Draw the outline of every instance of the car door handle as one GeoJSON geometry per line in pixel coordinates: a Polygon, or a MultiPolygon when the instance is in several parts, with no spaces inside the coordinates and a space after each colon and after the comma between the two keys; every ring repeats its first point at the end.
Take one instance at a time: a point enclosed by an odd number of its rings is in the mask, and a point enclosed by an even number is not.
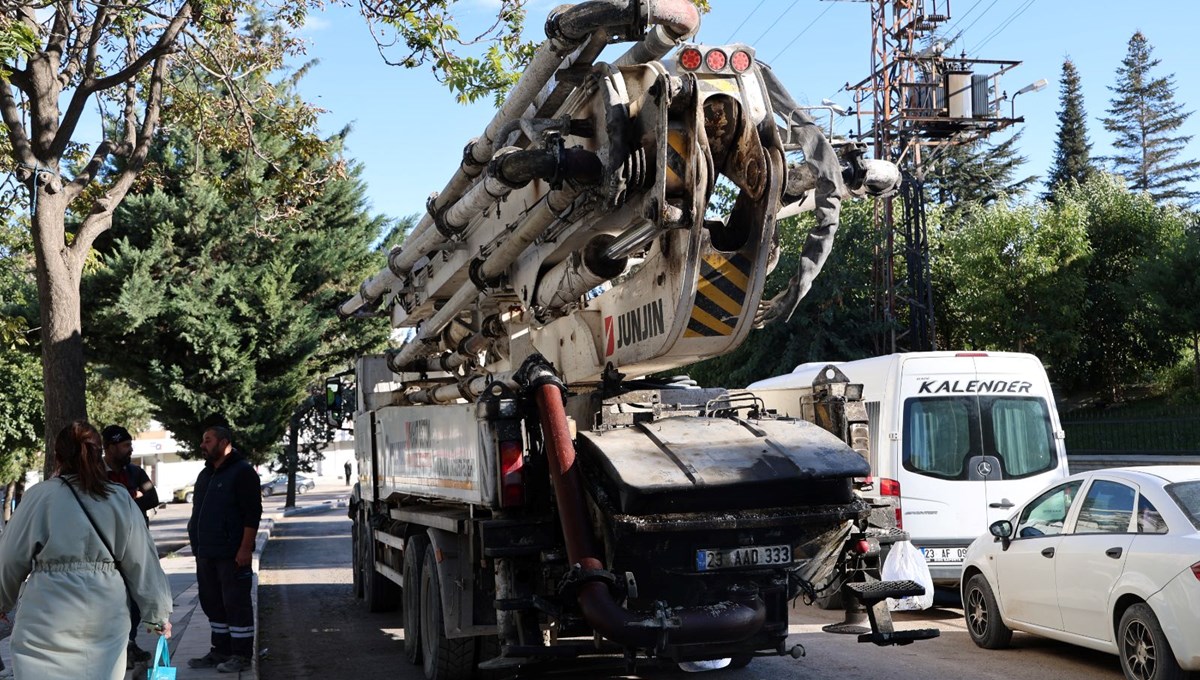
{"type": "Polygon", "coordinates": [[[1114,547],[1105,551],[1105,554],[1109,557],[1115,559],[1119,559],[1123,552],[1123,549],[1120,547],[1114,547]]]}
{"type": "Polygon", "coordinates": [[[1049,558],[1053,558],[1055,553],[1055,548],[1051,547],[1047,547],[1041,551],[1042,556],[1049,558]]]}
{"type": "Polygon", "coordinates": [[[1008,509],[1014,507],[1014,503],[1007,499],[1005,499],[1001,502],[993,503],[988,504],[990,508],[1004,509],[1008,509]]]}

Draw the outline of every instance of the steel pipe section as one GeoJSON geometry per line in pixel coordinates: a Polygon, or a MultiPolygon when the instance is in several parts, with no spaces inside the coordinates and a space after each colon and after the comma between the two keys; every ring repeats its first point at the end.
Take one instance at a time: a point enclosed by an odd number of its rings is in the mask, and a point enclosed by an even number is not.
{"type": "MultiPolygon", "coordinates": [[[[673,644],[729,643],[749,638],[763,626],[766,617],[765,606],[757,594],[748,593],[733,600],[707,606],[664,610],[650,613],[632,612],[620,606],[604,582],[588,581],[580,585],[578,599],[584,618],[597,633],[625,647],[652,649],[667,641],[673,644]]],[[[530,367],[529,363],[518,372],[518,381],[534,392],[561,525],[569,561],[586,572],[606,569],[592,535],[583,481],[563,404],[563,386],[546,365],[530,367]]],[[[544,361],[539,355],[530,359],[544,361]]]]}

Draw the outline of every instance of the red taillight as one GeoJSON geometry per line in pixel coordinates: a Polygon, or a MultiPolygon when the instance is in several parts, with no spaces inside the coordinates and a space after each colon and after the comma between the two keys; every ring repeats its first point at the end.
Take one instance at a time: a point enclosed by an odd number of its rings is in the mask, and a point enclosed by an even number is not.
{"type": "Polygon", "coordinates": [[[1200,581],[1200,562],[1192,565],[1191,570],[1195,577],[1200,581]]]}
{"type": "Polygon", "coordinates": [[[954,355],[957,357],[986,357],[989,355],[985,352],[959,352],[954,355]]]}
{"type": "Polygon", "coordinates": [[[884,497],[890,497],[894,499],[895,519],[897,528],[903,528],[902,519],[902,510],[900,496],[901,494],[899,481],[891,479],[881,478],[879,481],[880,494],[884,497]]]}
{"type": "Polygon", "coordinates": [[[737,50],[732,55],[730,59],[731,65],[733,69],[736,73],[742,73],[748,70],[753,65],[753,60],[749,53],[743,50],[737,50]]]}
{"type": "Polygon", "coordinates": [[[501,471],[501,487],[502,491],[501,502],[501,507],[515,507],[525,505],[525,491],[523,479],[524,455],[522,441],[502,441],[500,445],[501,471]]]}
{"type": "Polygon", "coordinates": [[[724,70],[728,62],[726,54],[722,51],[718,49],[712,49],[705,55],[705,63],[710,70],[718,72],[724,70]]]}
{"type": "Polygon", "coordinates": [[[679,59],[679,63],[685,70],[693,71],[699,68],[703,60],[701,52],[695,48],[685,48],[680,52],[679,59]]]}

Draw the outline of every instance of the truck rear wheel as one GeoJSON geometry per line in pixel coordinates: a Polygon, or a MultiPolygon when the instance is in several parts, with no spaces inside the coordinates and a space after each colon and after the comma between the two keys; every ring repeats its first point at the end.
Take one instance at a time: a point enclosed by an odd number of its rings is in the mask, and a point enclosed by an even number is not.
{"type": "Polygon", "coordinates": [[[360,537],[361,527],[363,522],[361,511],[354,520],[351,533],[352,537],[352,587],[355,599],[363,599],[364,595],[363,560],[363,543],[360,537]]]}
{"type": "Polygon", "coordinates": [[[369,612],[375,613],[395,610],[399,604],[400,594],[398,586],[375,568],[377,545],[369,521],[361,522],[362,530],[360,541],[364,544],[363,557],[363,577],[364,597],[367,603],[369,612]]]}
{"type": "Polygon", "coordinates": [[[421,574],[429,539],[423,534],[416,534],[407,539],[403,558],[402,581],[404,644],[405,656],[411,664],[418,664],[422,663],[421,642],[421,609],[420,604],[421,574]]]}
{"type": "Polygon", "coordinates": [[[473,637],[450,639],[445,636],[439,579],[433,550],[426,550],[425,558],[420,581],[421,585],[420,594],[421,644],[424,674],[427,680],[470,680],[474,674],[476,645],[473,637]]]}

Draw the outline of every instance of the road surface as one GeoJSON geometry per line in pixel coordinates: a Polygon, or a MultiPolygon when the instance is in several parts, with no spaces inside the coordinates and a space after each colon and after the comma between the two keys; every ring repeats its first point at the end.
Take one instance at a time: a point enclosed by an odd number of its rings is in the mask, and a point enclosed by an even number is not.
{"type": "MultiPolygon", "coordinates": [[[[323,680],[355,677],[421,680],[422,672],[404,660],[402,619],[399,612],[371,614],[351,596],[350,523],[343,508],[335,507],[337,499],[346,495],[345,487],[325,486],[302,498],[301,504],[327,503],[325,510],[286,518],[277,524],[261,561],[259,629],[261,649],[266,651],[259,673],[264,680],[323,680]]],[[[938,608],[924,612],[896,614],[897,628],[939,627],[942,637],[902,647],[883,648],[857,642],[853,636],[830,635],[819,631],[822,624],[841,620],[842,612],[827,612],[798,604],[793,611],[791,644],[801,643],[807,650],[807,658],[756,658],[746,669],[709,672],[707,677],[735,680],[830,679],[847,680],[1014,679],[1053,678],[1057,680],[1118,680],[1122,677],[1117,657],[1017,633],[1010,650],[990,651],[977,648],[968,637],[959,608],[938,608]]],[[[706,677],[643,663],[634,675],[626,674],[623,663],[613,661],[580,669],[578,665],[545,670],[539,678],[691,678],[706,677]]]]}

